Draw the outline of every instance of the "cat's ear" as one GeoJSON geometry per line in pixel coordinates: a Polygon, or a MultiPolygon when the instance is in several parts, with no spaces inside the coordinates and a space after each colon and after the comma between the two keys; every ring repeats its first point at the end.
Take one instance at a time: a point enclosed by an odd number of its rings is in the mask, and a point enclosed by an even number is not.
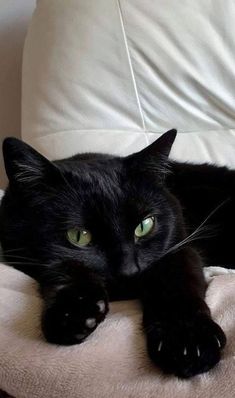
{"type": "Polygon", "coordinates": [[[6,138],[3,142],[3,154],[6,172],[10,183],[24,186],[28,184],[31,187],[38,184],[46,183],[50,184],[51,181],[55,181],[59,174],[59,171],[55,165],[39,153],[29,145],[18,139],[13,137],[11,138],[6,138]]]}
{"type": "Polygon", "coordinates": [[[163,134],[163,135],[151,144],[139,152],[135,153],[131,155],[126,158],[129,165],[137,171],[135,172],[145,171],[149,172],[151,170],[158,173],[159,175],[163,175],[167,172],[169,163],[168,159],[170,152],[172,146],[176,137],[177,131],[176,129],[172,129],[163,134]]]}
{"type": "Polygon", "coordinates": [[[147,147],[142,150],[137,154],[142,157],[147,156],[153,156],[157,158],[158,155],[164,156],[167,159],[169,156],[171,148],[175,140],[177,134],[177,130],[175,129],[171,129],[162,135],[155,141],[147,147]]]}

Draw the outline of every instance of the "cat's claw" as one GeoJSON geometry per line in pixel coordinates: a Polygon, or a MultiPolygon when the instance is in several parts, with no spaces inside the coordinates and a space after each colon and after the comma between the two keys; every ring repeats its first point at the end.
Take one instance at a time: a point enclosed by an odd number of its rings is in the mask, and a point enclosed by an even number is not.
{"type": "Polygon", "coordinates": [[[201,353],[200,348],[197,346],[196,349],[198,359],[199,357],[200,359],[201,353]]]}
{"type": "Polygon", "coordinates": [[[158,323],[157,326],[150,328],[147,332],[147,343],[150,357],[165,373],[172,373],[182,378],[186,378],[209,370],[219,362],[221,356],[221,352],[226,343],[226,338],[220,326],[213,321],[209,316],[198,316],[194,319],[188,320],[184,322],[175,320],[171,323],[165,321],[164,324],[158,323]],[[156,348],[156,340],[160,341],[156,348]]]}
{"type": "Polygon", "coordinates": [[[217,336],[214,336],[217,342],[219,348],[221,348],[221,343],[217,336]]]}
{"type": "Polygon", "coordinates": [[[157,351],[160,352],[162,348],[163,343],[161,340],[160,343],[159,343],[157,351]]]}

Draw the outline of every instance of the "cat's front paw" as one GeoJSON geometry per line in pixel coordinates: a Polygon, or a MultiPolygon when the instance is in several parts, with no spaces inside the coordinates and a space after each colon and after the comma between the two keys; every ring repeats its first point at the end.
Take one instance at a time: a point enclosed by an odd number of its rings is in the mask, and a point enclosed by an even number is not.
{"type": "Polygon", "coordinates": [[[194,319],[170,322],[164,322],[154,323],[147,328],[147,340],[148,350],[150,357],[164,372],[174,374],[182,378],[187,378],[207,371],[216,365],[219,361],[221,357],[221,351],[224,347],[226,343],[226,338],[224,333],[218,324],[213,321],[210,317],[201,315],[194,318],[194,319]]]}
{"type": "Polygon", "coordinates": [[[89,289],[82,289],[82,291],[75,285],[68,285],[58,289],[50,299],[45,308],[42,317],[42,329],[45,337],[49,342],[57,344],[66,345],[79,344],[90,334],[95,330],[99,323],[103,321],[108,311],[108,302],[105,290],[101,287],[96,286],[93,288],[89,286],[89,289]]]}

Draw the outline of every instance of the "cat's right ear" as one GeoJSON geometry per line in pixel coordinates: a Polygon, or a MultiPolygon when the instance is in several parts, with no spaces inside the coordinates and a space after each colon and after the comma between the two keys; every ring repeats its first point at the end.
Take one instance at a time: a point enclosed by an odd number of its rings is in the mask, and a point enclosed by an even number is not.
{"type": "Polygon", "coordinates": [[[169,156],[171,149],[176,137],[177,130],[173,129],[168,131],[162,135],[155,141],[151,144],[145,148],[138,152],[130,155],[125,158],[125,164],[127,165],[128,169],[132,171],[132,174],[137,176],[143,174],[143,173],[148,174],[152,173],[157,177],[159,181],[164,182],[165,176],[169,171],[169,156]]]}
{"type": "Polygon", "coordinates": [[[59,171],[57,167],[51,162],[39,153],[29,145],[20,140],[16,138],[12,137],[13,138],[6,138],[3,142],[3,154],[5,166],[6,173],[8,177],[10,183],[22,186],[29,185],[31,187],[38,184],[50,184],[50,182],[55,181],[59,176],[59,171]]]}

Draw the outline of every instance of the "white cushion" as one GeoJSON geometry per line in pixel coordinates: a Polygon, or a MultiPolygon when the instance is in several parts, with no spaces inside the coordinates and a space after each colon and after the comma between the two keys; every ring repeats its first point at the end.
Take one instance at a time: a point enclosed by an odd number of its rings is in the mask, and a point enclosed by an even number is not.
{"type": "Polygon", "coordinates": [[[215,0],[209,3],[202,0],[185,0],[177,3],[173,0],[65,0],[39,0],[27,37],[24,54],[23,73],[22,122],[22,137],[51,158],[59,158],[86,151],[100,151],[126,154],[141,148],[151,142],[162,132],[173,127],[178,128],[180,133],[172,154],[176,159],[199,161],[210,161],[235,167],[234,149],[235,145],[235,39],[234,30],[235,4],[233,0],[215,0]]]}

